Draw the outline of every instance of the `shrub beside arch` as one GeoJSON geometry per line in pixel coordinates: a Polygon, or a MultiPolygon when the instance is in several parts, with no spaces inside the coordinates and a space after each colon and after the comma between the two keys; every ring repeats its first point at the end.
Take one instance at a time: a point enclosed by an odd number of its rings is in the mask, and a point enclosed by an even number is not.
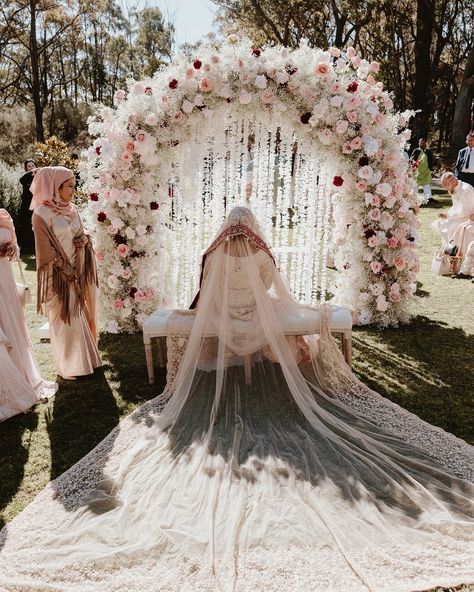
{"type": "Polygon", "coordinates": [[[336,256],[336,300],[354,309],[356,323],[386,326],[408,321],[410,303],[414,296],[418,259],[416,251],[418,204],[403,149],[411,134],[406,128],[410,113],[395,114],[390,96],[374,77],[379,64],[361,59],[351,47],[343,55],[336,47],[325,51],[302,46],[292,51],[282,47],[256,48],[232,34],[221,47],[206,46],[199,49],[193,62],[182,56],[150,79],[130,83],[128,89],[115,92],[116,109],[104,108],[89,123],[89,131],[96,139],[87,153],[83,174],[89,196],[88,213],[93,226],[101,280],[101,302],[107,330],[113,332],[134,330],[156,306],[167,303],[167,296],[163,278],[169,262],[160,227],[167,219],[171,200],[167,187],[174,147],[189,140],[213,118],[236,112],[274,117],[293,127],[298,136],[315,143],[338,168],[333,180],[334,221],[338,245],[336,256]]]}

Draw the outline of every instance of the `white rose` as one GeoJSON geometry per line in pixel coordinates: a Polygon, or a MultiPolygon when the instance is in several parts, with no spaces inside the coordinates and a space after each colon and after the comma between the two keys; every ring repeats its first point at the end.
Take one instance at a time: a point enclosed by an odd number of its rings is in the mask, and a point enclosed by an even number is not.
{"type": "Polygon", "coordinates": [[[257,86],[257,88],[264,89],[267,87],[267,79],[265,75],[257,75],[254,82],[255,86],[257,86]]]}

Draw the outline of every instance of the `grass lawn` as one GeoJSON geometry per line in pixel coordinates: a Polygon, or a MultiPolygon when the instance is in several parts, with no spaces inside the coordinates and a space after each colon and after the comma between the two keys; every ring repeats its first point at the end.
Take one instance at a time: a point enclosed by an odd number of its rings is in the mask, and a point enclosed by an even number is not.
{"type": "MultiPolygon", "coordinates": [[[[423,208],[420,215],[422,223],[421,270],[419,277],[418,301],[413,307],[414,318],[410,324],[396,329],[379,330],[372,328],[356,329],[354,333],[354,370],[364,382],[387,397],[432,423],[441,427],[474,444],[474,282],[434,276],[430,270],[432,255],[438,245],[438,238],[428,225],[439,213],[451,204],[446,194],[436,195],[438,205],[423,208]]],[[[120,420],[142,403],[160,393],[164,385],[164,372],[158,369],[156,385],[148,386],[143,345],[140,335],[102,335],[99,343],[104,366],[92,376],[72,382],[62,381],[56,397],[46,404],[37,406],[33,411],[0,424],[0,527],[19,513],[45,485],[67,469],[101,441],[120,420]]],[[[55,379],[49,343],[38,341],[38,329],[45,319],[36,315],[33,305],[28,305],[26,311],[37,358],[45,378],[55,379]]],[[[23,260],[27,282],[35,296],[35,263],[33,258],[23,260]]]]}

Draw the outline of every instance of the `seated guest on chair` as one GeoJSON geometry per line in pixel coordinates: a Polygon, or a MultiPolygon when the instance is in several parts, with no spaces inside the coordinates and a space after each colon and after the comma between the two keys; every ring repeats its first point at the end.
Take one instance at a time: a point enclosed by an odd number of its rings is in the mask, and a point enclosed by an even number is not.
{"type": "Polygon", "coordinates": [[[462,277],[471,275],[472,271],[474,255],[474,187],[464,182],[457,179],[452,172],[445,172],[441,177],[441,185],[448,190],[452,198],[453,206],[446,212],[439,213],[438,220],[433,223],[433,227],[440,232],[443,244],[451,243],[458,247],[457,255],[463,258],[462,265],[458,275],[462,277]]]}

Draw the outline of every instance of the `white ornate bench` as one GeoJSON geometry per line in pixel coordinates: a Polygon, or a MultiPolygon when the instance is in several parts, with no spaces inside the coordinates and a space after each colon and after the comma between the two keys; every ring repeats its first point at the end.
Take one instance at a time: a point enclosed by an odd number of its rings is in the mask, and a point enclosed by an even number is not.
{"type": "MultiPolygon", "coordinates": [[[[168,320],[174,309],[159,309],[150,315],[143,325],[143,333],[149,384],[154,383],[154,371],[152,339],[167,338],[168,320]]],[[[333,334],[340,334],[342,338],[342,351],[347,364],[351,367],[352,351],[352,316],[350,310],[344,307],[336,305],[329,305],[331,310],[330,329],[333,334]]],[[[318,315],[312,314],[310,320],[302,311],[301,315],[293,314],[287,318],[280,318],[282,326],[285,335],[308,335],[320,333],[320,319],[318,315]]],[[[191,315],[185,318],[185,330],[190,334],[195,317],[191,315]]],[[[160,365],[165,366],[163,349],[159,346],[160,365]]]]}

